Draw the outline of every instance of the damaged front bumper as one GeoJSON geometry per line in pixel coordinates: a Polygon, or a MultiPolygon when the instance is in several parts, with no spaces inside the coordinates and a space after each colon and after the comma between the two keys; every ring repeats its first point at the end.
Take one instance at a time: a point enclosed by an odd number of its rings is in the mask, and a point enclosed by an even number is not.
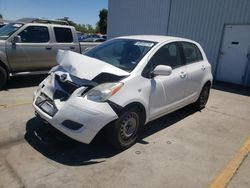
{"type": "Polygon", "coordinates": [[[56,79],[59,75],[53,73],[40,84],[38,90],[34,94],[33,101],[33,105],[37,114],[38,115],[47,122],[66,135],[76,140],[84,143],[89,144],[100,130],[106,125],[112,121],[118,118],[118,116],[108,102],[96,102],[88,100],[87,98],[82,96],[82,93],[88,89],[86,86],[77,86],[77,85],[72,82],[72,88],[66,87],[65,83],[60,82],[60,80],[56,79]],[[75,88],[73,90],[74,84],[75,88]]]}

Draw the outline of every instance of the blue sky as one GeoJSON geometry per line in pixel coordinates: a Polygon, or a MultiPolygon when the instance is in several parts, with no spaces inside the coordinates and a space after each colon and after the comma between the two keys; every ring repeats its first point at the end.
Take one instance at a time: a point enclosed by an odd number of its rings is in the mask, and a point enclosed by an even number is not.
{"type": "Polygon", "coordinates": [[[2,14],[3,18],[9,20],[15,20],[24,17],[42,17],[52,19],[68,17],[72,20],[77,23],[86,24],[90,24],[94,26],[99,19],[99,11],[103,8],[108,8],[108,0],[0,0],[0,14],[2,14]]]}

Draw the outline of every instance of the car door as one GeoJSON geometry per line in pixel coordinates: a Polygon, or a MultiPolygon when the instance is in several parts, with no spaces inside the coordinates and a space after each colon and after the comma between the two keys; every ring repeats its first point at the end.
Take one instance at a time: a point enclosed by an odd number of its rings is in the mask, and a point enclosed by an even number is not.
{"type": "Polygon", "coordinates": [[[8,42],[6,48],[8,60],[10,64],[11,69],[14,71],[27,71],[44,70],[49,68],[51,64],[52,58],[50,53],[47,48],[50,44],[50,37],[49,30],[47,26],[33,25],[28,25],[17,34],[18,35],[20,36],[21,41],[14,43],[8,42]]]}
{"type": "Polygon", "coordinates": [[[202,56],[202,54],[199,49],[195,44],[188,42],[181,42],[185,58],[186,68],[187,66],[187,77],[188,83],[185,95],[187,101],[191,101],[195,99],[199,96],[199,94],[201,87],[202,81],[206,75],[205,73],[206,71],[206,62],[202,56]]]}
{"type": "Polygon", "coordinates": [[[149,103],[150,119],[154,119],[168,112],[177,108],[182,105],[187,83],[186,71],[186,67],[183,63],[179,43],[173,42],[162,46],[152,57],[145,68],[143,73],[152,71],[157,65],[167,65],[172,67],[172,74],[167,76],[158,75],[150,79],[151,85],[151,90],[149,99],[149,103]]]}

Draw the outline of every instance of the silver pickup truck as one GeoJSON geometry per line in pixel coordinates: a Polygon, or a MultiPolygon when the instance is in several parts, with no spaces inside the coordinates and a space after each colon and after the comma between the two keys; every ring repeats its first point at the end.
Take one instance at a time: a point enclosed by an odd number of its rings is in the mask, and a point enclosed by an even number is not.
{"type": "Polygon", "coordinates": [[[24,18],[16,21],[12,23],[8,24],[0,29],[0,89],[5,85],[10,75],[14,75],[23,72],[28,72],[41,71],[48,70],[56,64],[56,54],[59,49],[75,51],[76,52],[81,53],[87,48],[91,48],[99,43],[79,43],[75,27],[69,26],[67,22],[55,20],[51,20],[28,18],[24,18]]]}

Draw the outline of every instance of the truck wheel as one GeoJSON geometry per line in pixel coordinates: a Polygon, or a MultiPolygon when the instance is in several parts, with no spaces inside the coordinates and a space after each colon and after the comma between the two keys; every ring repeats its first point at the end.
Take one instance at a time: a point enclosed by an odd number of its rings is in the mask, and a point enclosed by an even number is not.
{"type": "Polygon", "coordinates": [[[200,110],[204,108],[205,108],[207,102],[209,97],[210,89],[210,84],[208,83],[206,83],[202,89],[200,95],[198,99],[194,104],[197,109],[200,110]]]}
{"type": "Polygon", "coordinates": [[[4,68],[0,66],[0,90],[4,87],[7,81],[7,77],[8,78],[6,70],[4,68]]]}
{"type": "Polygon", "coordinates": [[[142,125],[141,127],[140,113],[139,109],[135,108],[131,108],[122,113],[122,115],[115,122],[114,124],[110,126],[106,133],[106,136],[109,141],[114,148],[119,150],[123,150],[128,148],[134,144],[138,138],[142,125]]]}

